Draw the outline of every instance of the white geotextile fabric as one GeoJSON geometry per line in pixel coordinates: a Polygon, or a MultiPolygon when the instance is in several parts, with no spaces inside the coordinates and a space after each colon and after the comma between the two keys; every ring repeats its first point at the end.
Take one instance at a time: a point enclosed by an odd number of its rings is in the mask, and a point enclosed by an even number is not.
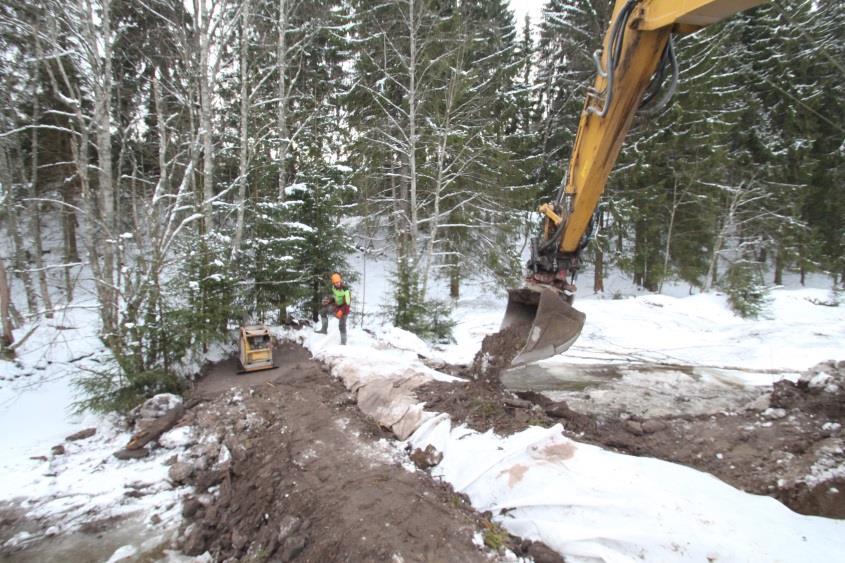
{"type": "Polygon", "coordinates": [[[563,435],[561,424],[548,428],[533,427],[504,439],[490,432],[481,434],[463,426],[455,428],[444,414],[428,421],[408,440],[413,447],[423,448],[430,444],[445,454],[443,460],[431,473],[448,481],[456,490],[467,494],[476,510],[489,511],[510,533],[545,543],[571,561],[793,561],[797,562],[845,560],[845,525],[843,521],[799,515],[772,498],[744,493],[708,474],[668,462],[613,453],[594,446],[573,441],[563,435]]]}
{"type": "Polygon", "coordinates": [[[404,440],[414,432],[430,414],[423,411],[423,405],[416,399],[413,390],[433,379],[428,375],[407,370],[402,373],[389,374],[375,377],[353,359],[343,359],[334,364],[333,371],[339,375],[348,389],[356,394],[357,403],[360,410],[378,422],[382,427],[389,428],[400,440],[404,440]]]}

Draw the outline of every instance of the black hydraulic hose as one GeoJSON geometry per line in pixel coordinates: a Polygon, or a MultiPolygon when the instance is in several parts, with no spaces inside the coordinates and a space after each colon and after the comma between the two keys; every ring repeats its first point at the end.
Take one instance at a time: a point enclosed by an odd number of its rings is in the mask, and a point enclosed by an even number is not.
{"type": "Polygon", "coordinates": [[[613,64],[614,68],[617,66],[622,53],[622,48],[625,30],[628,20],[637,0],[629,0],[621,10],[614,28],[612,39],[614,43],[612,52],[613,56],[613,64]]]}
{"type": "Polygon", "coordinates": [[[538,247],[538,251],[541,253],[548,249],[552,244],[557,245],[558,244],[566,224],[564,219],[557,227],[551,237],[541,243],[538,247]]]}
{"type": "Polygon", "coordinates": [[[660,70],[655,76],[649,87],[647,96],[643,100],[640,105],[639,110],[642,115],[649,117],[655,116],[665,108],[673,97],[677,89],[679,74],[679,65],[675,54],[672,37],[670,36],[661,59],[660,70]],[[667,67],[670,67],[672,72],[670,84],[658,101],[652,102],[659,91],[666,74],[667,67]]]}
{"type": "Polygon", "coordinates": [[[608,61],[607,70],[603,71],[598,65],[598,73],[606,77],[607,82],[605,100],[601,110],[596,110],[593,106],[588,106],[587,111],[595,114],[600,117],[604,117],[609,109],[613,98],[613,89],[614,71],[621,57],[625,29],[631,13],[638,0],[629,0],[621,9],[613,25],[608,46],[608,61]]]}
{"type": "Polygon", "coordinates": [[[640,104],[638,109],[643,109],[651,103],[657,95],[664,79],[666,75],[668,59],[668,42],[667,45],[664,49],[659,63],[657,69],[652,77],[640,104]]]}

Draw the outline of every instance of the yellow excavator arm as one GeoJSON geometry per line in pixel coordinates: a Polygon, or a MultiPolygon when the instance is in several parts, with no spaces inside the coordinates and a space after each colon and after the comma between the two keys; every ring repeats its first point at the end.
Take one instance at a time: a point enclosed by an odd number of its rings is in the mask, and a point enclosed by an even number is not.
{"type": "Polygon", "coordinates": [[[545,203],[538,208],[543,217],[542,235],[533,242],[526,288],[509,290],[509,304],[501,329],[525,330],[526,345],[511,363],[517,365],[538,360],[565,351],[580,334],[586,316],[571,307],[575,289],[573,279],[581,265],[580,253],[588,241],[597,206],[635,115],[639,111],[658,111],[671,94],[677,79],[677,64],[672,43],[672,34],[688,34],[766,1],[759,0],[616,0],[609,28],[605,35],[602,52],[594,55],[597,67],[597,75],[593,86],[588,90],[573,148],[565,184],[554,202],[545,203]],[[668,94],[660,94],[660,85],[667,76],[672,76],[668,94]]]}
{"type": "Polygon", "coordinates": [[[741,11],[761,4],[766,0],[685,0],[617,0],[613,14],[613,22],[605,37],[600,69],[593,87],[589,91],[581,116],[564,192],[573,198],[559,247],[563,253],[573,253],[577,251],[621,148],[632,121],[661,62],[672,56],[670,38],[672,34],[691,33],[741,11]]]}

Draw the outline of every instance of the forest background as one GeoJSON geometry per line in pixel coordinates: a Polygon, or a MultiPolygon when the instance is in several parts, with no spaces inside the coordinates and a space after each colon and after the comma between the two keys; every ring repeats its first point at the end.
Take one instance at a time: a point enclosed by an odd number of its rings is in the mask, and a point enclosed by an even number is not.
{"type": "MultiPolygon", "coordinates": [[[[12,0],[0,7],[0,214],[5,238],[0,246],[0,337],[5,354],[14,355],[13,329],[74,303],[80,291],[94,292],[105,341],[118,360],[119,370],[88,378],[89,408],[129,407],[139,395],[179,387],[173,370],[192,351],[203,350],[244,320],[284,322],[293,315],[314,317],[331,271],[344,271],[350,253],[386,253],[395,260],[392,303],[386,313],[395,325],[433,338],[449,333],[448,303],[434,299],[433,281],[447,279],[451,299],[458,299],[465,280],[482,277],[498,287],[519,285],[522,255],[537,227],[537,204],[554,196],[563,179],[586,89],[595,75],[593,53],[599,46],[613,6],[606,0],[550,0],[534,33],[530,21],[515,22],[507,0],[330,0],[318,3],[301,0],[90,0],[25,2],[12,0]],[[13,284],[21,284],[27,301],[16,305],[9,298],[13,284]]],[[[659,292],[665,281],[682,281],[699,290],[724,289],[741,314],[754,315],[768,285],[780,285],[785,270],[827,273],[834,287],[845,281],[845,101],[840,91],[845,73],[845,4],[833,0],[775,1],[676,41],[681,79],[672,104],[658,115],[638,117],[607,188],[586,253],[594,266],[593,290],[600,293],[606,269],[619,268],[646,290],[659,292]]]]}

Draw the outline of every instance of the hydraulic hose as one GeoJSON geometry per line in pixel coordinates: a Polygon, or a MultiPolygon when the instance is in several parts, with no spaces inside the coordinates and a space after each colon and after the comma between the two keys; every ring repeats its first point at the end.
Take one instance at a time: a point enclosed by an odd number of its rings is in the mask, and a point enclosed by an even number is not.
{"type": "MultiPolygon", "coordinates": [[[[594,59],[597,65],[597,71],[599,75],[606,78],[607,82],[603,107],[600,111],[591,105],[587,106],[587,111],[600,117],[605,117],[610,107],[613,97],[613,87],[614,71],[618,64],[619,59],[621,55],[625,29],[629,18],[632,11],[638,0],[629,0],[621,9],[613,25],[608,46],[608,62],[606,70],[601,68],[600,59],[594,52],[594,59]]],[[[600,95],[594,90],[589,93],[595,95],[600,95]]]]}
{"type": "Polygon", "coordinates": [[[640,114],[649,117],[657,115],[667,106],[673,97],[677,89],[679,74],[679,65],[675,54],[672,37],[670,36],[661,59],[660,68],[649,86],[647,95],[644,98],[639,107],[640,114]],[[660,90],[661,86],[666,74],[667,67],[671,67],[671,81],[668,87],[664,92],[660,99],[654,102],[654,98],[660,90]]]}

